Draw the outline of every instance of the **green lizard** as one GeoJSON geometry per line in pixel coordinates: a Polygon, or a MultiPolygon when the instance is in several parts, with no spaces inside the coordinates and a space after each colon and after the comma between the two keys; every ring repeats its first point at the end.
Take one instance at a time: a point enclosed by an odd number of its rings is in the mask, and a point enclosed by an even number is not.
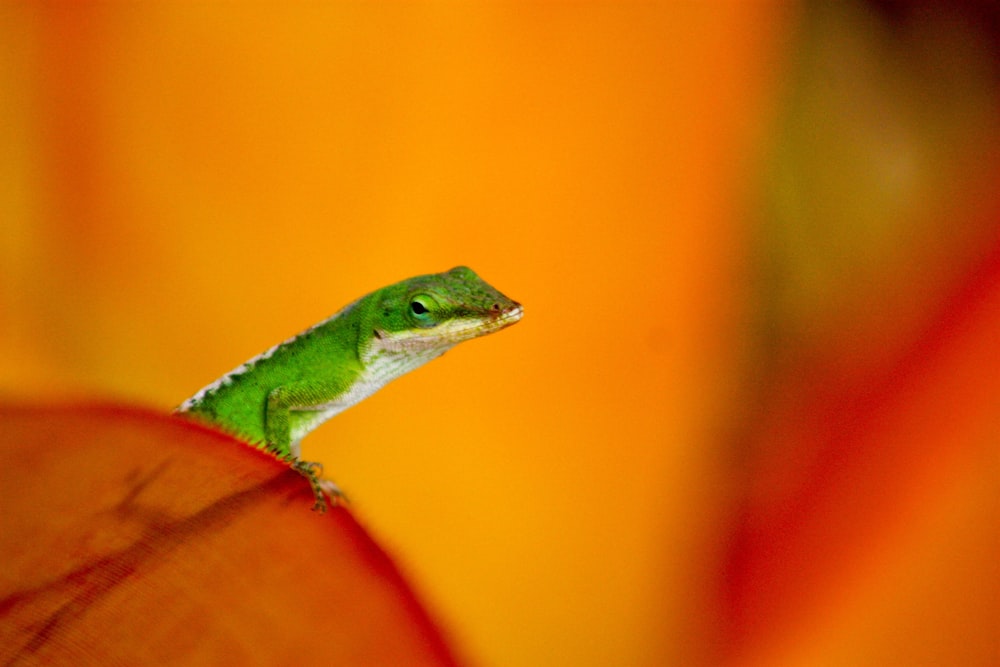
{"type": "Polygon", "coordinates": [[[217,427],[290,462],[295,469],[309,479],[316,496],[315,510],[325,511],[325,492],[342,495],[333,483],[320,480],[321,466],[300,459],[300,440],[324,421],[373,394],[392,380],[436,358],[460,342],[493,333],[519,321],[523,307],[502,294],[465,267],[456,267],[448,272],[411,278],[373,292],[350,304],[331,317],[242,364],[204,388],[180,405],[175,411],[217,427]]]}

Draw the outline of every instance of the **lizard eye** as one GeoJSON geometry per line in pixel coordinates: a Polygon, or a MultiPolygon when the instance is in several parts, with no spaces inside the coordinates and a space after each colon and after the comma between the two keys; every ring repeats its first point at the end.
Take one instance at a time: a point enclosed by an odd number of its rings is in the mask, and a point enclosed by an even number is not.
{"type": "Polygon", "coordinates": [[[423,327],[429,327],[437,324],[437,319],[434,314],[437,304],[432,297],[424,294],[421,294],[411,297],[409,304],[409,311],[412,318],[417,325],[423,327]]]}

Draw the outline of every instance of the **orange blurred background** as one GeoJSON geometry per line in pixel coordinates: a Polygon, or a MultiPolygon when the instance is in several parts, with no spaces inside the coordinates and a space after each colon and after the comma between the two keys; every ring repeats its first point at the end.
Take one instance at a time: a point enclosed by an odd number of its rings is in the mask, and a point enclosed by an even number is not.
{"type": "Polygon", "coordinates": [[[463,654],[485,665],[836,664],[998,664],[994,619],[1000,614],[1000,416],[1000,128],[996,12],[986,3],[933,12],[916,2],[841,3],[831,7],[720,0],[702,4],[253,4],[0,4],[0,346],[0,388],[9,399],[108,398],[170,409],[214,377],[371,290],[411,275],[467,264],[526,308],[524,322],[501,335],[464,346],[333,421],[306,439],[304,451],[350,494],[353,512],[395,557],[463,654]]]}

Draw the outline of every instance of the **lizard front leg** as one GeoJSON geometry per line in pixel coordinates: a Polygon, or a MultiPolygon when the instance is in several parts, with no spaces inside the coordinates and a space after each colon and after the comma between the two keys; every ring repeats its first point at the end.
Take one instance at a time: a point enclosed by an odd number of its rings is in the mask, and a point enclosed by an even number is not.
{"type": "Polygon", "coordinates": [[[293,468],[308,479],[313,490],[316,502],[313,509],[322,512],[326,509],[325,491],[338,498],[344,496],[333,482],[322,480],[322,466],[318,463],[300,460],[299,438],[292,439],[292,412],[317,410],[331,403],[331,398],[339,395],[344,390],[337,383],[309,381],[302,381],[279,386],[268,393],[265,414],[265,431],[268,449],[273,453],[290,462],[293,468]]]}

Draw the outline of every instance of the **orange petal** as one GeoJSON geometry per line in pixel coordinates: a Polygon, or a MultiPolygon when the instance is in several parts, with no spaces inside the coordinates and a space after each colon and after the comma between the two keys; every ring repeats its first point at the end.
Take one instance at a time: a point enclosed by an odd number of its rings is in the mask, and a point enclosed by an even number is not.
{"type": "Polygon", "coordinates": [[[343,507],[320,514],[309,510],[314,500],[307,481],[284,464],[233,439],[184,421],[133,409],[106,407],[0,409],[0,663],[131,664],[314,664],[455,665],[451,651],[390,560],[343,507]]]}

